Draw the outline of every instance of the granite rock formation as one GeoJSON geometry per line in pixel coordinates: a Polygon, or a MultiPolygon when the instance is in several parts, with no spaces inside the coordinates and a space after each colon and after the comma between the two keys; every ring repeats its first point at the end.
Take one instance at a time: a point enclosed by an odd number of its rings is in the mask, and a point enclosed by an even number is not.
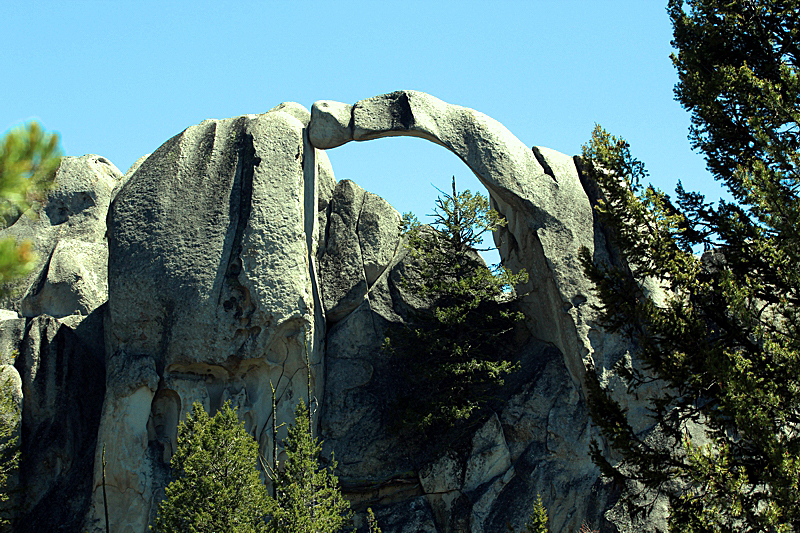
{"type": "Polygon", "coordinates": [[[196,400],[211,410],[231,399],[268,461],[272,453],[270,421],[290,422],[295,402],[310,393],[317,407],[314,423],[325,442],[325,457],[335,450],[342,487],[358,511],[371,504],[384,531],[498,532],[523,525],[539,493],[550,511],[552,531],[576,531],[584,520],[602,531],[658,531],[664,523],[636,523],[616,505],[620,488],[605,483],[588,457],[589,440],[596,434],[588,418],[583,380],[585,364],[592,363],[608,383],[625,386],[612,371],[613,363],[630,356],[630,346],[595,324],[594,295],[577,258],[582,246],[599,258],[616,259],[592,213],[593,190],[572,158],[545,148],[528,148],[498,122],[474,110],[452,105],[420,92],[402,91],[347,104],[320,100],[309,111],[295,103],[284,103],[263,114],[202,122],[185,130],[139,161],[124,176],[101,157],[66,158],[58,172],[56,193],[38,219],[22,218],[2,233],[31,239],[44,260],[4,304],[0,333],[5,360],[21,387],[23,464],[19,476],[23,513],[18,530],[103,531],[102,446],[106,447],[106,489],[112,529],[121,533],[146,533],[167,483],[177,424],[196,400]],[[494,237],[506,266],[528,270],[530,281],[518,290],[526,319],[516,333],[516,357],[522,369],[509,377],[487,414],[473,426],[434,443],[392,431],[391,397],[402,384],[402,363],[380,349],[387,328],[400,326],[413,308],[425,305],[402,290],[402,274],[413,266],[403,246],[399,215],[387,201],[346,180],[336,181],[325,151],[347,143],[401,135],[423,137],[455,153],[487,188],[492,204],[509,222],[494,237]],[[277,387],[278,410],[271,412],[270,385],[277,387]]]}
{"type": "Polygon", "coordinates": [[[37,266],[28,277],[16,283],[3,302],[7,310],[0,319],[0,340],[3,363],[19,384],[22,408],[21,432],[22,456],[17,480],[22,490],[13,494],[14,503],[19,509],[16,531],[78,531],[83,525],[91,497],[97,433],[105,390],[105,365],[103,315],[108,296],[107,273],[106,216],[114,188],[123,181],[123,175],[107,159],[94,155],[65,157],[56,173],[55,186],[45,207],[38,215],[24,214],[11,226],[0,232],[0,238],[11,236],[32,241],[39,258],[37,266]]]}

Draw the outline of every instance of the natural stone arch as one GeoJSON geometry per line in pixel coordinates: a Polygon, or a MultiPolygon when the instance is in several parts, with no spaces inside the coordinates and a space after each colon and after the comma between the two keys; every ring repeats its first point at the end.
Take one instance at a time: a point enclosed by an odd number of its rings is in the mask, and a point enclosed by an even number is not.
{"type": "Polygon", "coordinates": [[[530,275],[525,303],[533,335],[556,345],[564,353],[565,362],[575,382],[582,383],[585,364],[593,351],[589,337],[593,298],[590,282],[585,278],[579,259],[579,251],[583,246],[594,252],[595,231],[590,201],[582,185],[573,159],[548,149],[527,147],[499,122],[475,110],[446,103],[428,94],[416,91],[399,91],[359,101],[353,105],[330,101],[318,101],[312,107],[308,135],[311,144],[318,149],[335,148],[353,140],[362,141],[391,136],[413,136],[423,138],[447,148],[467,165],[488,190],[493,205],[508,221],[508,227],[494,235],[505,264],[513,269],[526,268],[530,275]]]}

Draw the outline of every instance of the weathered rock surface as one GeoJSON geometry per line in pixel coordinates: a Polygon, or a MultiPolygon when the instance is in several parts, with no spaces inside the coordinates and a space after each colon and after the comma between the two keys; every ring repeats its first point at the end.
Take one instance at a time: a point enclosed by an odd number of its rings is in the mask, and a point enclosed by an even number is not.
{"type": "Polygon", "coordinates": [[[501,124],[487,116],[474,110],[449,104],[424,93],[413,91],[400,91],[360,101],[352,106],[328,101],[321,101],[312,106],[309,138],[315,147],[330,149],[353,140],[360,141],[399,135],[421,137],[443,146],[461,158],[487,188],[494,206],[508,221],[507,228],[495,237],[506,265],[514,269],[526,268],[530,275],[529,285],[524,288],[532,334],[559,347],[575,384],[582,383],[585,363],[591,360],[594,352],[589,335],[592,314],[586,311],[594,301],[590,283],[583,274],[579,259],[579,251],[583,246],[593,251],[595,247],[591,204],[582,186],[573,159],[543,148],[529,149],[501,124]]]}
{"type": "Polygon", "coordinates": [[[40,260],[28,277],[17,282],[2,302],[6,307],[0,325],[0,350],[3,362],[11,364],[19,379],[18,400],[21,406],[21,463],[15,478],[15,504],[19,509],[18,531],[76,531],[82,526],[90,498],[96,438],[105,386],[102,315],[101,306],[107,299],[107,247],[105,241],[105,219],[114,188],[122,175],[107,159],[94,155],[62,158],[47,205],[37,214],[23,215],[10,227],[0,232],[0,239],[8,236],[31,241],[40,260]]]}
{"type": "MultiPolygon", "coordinates": [[[[49,316],[43,315],[29,320],[19,344],[20,350],[16,365],[21,375],[21,389],[23,402],[21,436],[22,450],[19,474],[20,513],[15,531],[24,532],[57,531],[77,531],[81,528],[91,495],[93,475],[93,459],[105,387],[105,377],[103,353],[92,352],[69,327],[49,316]]],[[[0,326],[5,331],[10,321],[4,321],[0,326]]]]}
{"type": "Polygon", "coordinates": [[[17,282],[11,296],[4,299],[3,306],[30,317],[45,314],[56,317],[75,315],[85,316],[107,300],[107,249],[105,241],[105,219],[115,186],[122,177],[120,171],[105,158],[93,154],[80,157],[64,157],[55,177],[54,188],[44,209],[37,215],[23,215],[10,227],[0,231],[0,238],[11,236],[19,241],[30,240],[39,257],[39,263],[29,276],[17,282]]]}
{"type": "Polygon", "coordinates": [[[328,321],[333,324],[354,310],[364,299],[367,293],[387,267],[397,252],[400,241],[400,215],[383,199],[362,189],[350,180],[342,180],[337,184],[330,201],[331,206],[326,228],[325,248],[320,261],[320,273],[323,280],[323,300],[328,321]]]}
{"type": "Polygon", "coordinates": [[[51,253],[47,268],[46,276],[37,291],[26,296],[21,303],[20,313],[25,316],[49,315],[59,317],[74,315],[86,316],[107,300],[107,269],[108,251],[106,242],[88,242],[76,239],[60,239],[51,253]]]}
{"type": "Polygon", "coordinates": [[[146,533],[167,482],[179,422],[196,400],[210,411],[231,400],[268,461],[272,459],[270,421],[289,422],[299,397],[306,397],[308,372],[326,458],[334,450],[344,490],[358,511],[372,505],[384,532],[498,532],[523,527],[538,493],[550,510],[552,531],[577,531],[583,520],[601,531],[658,531],[664,516],[651,524],[631,521],[628,512],[615,504],[619,489],[604,484],[588,456],[591,429],[583,391],[584,365],[592,361],[608,384],[625,387],[611,366],[630,357],[628,343],[606,333],[594,321],[594,295],[577,258],[582,246],[599,258],[618,261],[590,207],[597,197],[572,158],[544,148],[528,148],[499,123],[474,110],[448,104],[422,92],[402,91],[349,104],[320,100],[309,111],[295,103],[284,103],[263,114],[207,121],[189,128],[137,162],[124,176],[98,155],[66,159],[59,170],[56,194],[39,219],[22,218],[1,233],[32,239],[43,260],[0,317],[0,346],[19,377],[22,400],[23,448],[29,456],[20,472],[24,524],[16,530],[103,531],[101,445],[106,444],[106,485],[112,529],[123,533],[146,533]],[[531,280],[519,290],[526,319],[516,332],[515,357],[522,369],[508,377],[484,415],[473,427],[447,433],[434,443],[393,429],[392,398],[404,385],[403,361],[380,350],[387,328],[399,327],[413,308],[426,304],[403,291],[402,275],[413,266],[402,243],[399,214],[385,201],[346,179],[337,183],[324,149],[399,134],[429,139],[457,154],[487,187],[493,205],[509,222],[495,237],[506,266],[527,269],[531,280]],[[271,413],[271,384],[278,390],[278,413],[271,413]]]}
{"type": "MultiPolygon", "coordinates": [[[[115,199],[109,217],[108,390],[99,440],[120,443],[108,450],[107,491],[116,515],[112,519],[122,531],[145,531],[163,491],[170,457],[176,443],[176,425],[196,400],[213,410],[230,398],[261,445],[262,454],[271,460],[272,448],[268,422],[271,416],[270,382],[277,388],[280,422],[290,422],[297,398],[306,396],[307,367],[304,343],[308,340],[313,394],[322,397],[324,380],[321,345],[325,328],[315,265],[319,237],[318,212],[327,212],[333,178],[327,158],[307,143],[304,133],[309,114],[296,104],[287,104],[261,115],[206,121],[179,134],[150,155],[128,180],[115,199]],[[324,183],[322,196],[317,193],[317,181],[324,183]]],[[[99,490],[94,491],[93,523],[97,524],[103,516],[99,490]]]]}

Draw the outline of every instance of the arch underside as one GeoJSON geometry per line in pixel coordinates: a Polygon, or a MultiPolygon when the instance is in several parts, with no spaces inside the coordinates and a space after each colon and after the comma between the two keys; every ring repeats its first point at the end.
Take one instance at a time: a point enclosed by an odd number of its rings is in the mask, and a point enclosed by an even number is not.
{"type": "Polygon", "coordinates": [[[430,95],[415,91],[400,91],[359,101],[353,105],[330,101],[319,101],[312,106],[308,132],[310,143],[318,149],[331,149],[352,141],[362,141],[394,136],[421,137],[444,147],[461,159],[488,190],[492,205],[509,223],[494,235],[503,263],[514,270],[525,268],[529,273],[529,283],[518,291],[526,295],[524,301],[533,335],[559,347],[575,384],[582,385],[585,365],[593,352],[589,337],[591,305],[594,297],[579,261],[579,251],[584,247],[594,253],[595,241],[592,208],[572,158],[548,149],[527,147],[499,122],[475,110],[446,103],[430,95]]]}

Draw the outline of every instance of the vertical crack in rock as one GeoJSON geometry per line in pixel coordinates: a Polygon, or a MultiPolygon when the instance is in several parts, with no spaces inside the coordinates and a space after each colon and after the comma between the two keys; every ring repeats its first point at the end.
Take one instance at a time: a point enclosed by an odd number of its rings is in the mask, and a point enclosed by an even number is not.
{"type": "Polygon", "coordinates": [[[366,300],[370,288],[365,261],[365,252],[361,240],[361,219],[366,201],[366,191],[364,193],[361,204],[359,207],[355,222],[353,226],[357,244],[360,251],[361,267],[363,279],[367,281],[367,285],[364,297],[366,300]]]}
{"type": "MultiPolygon", "coordinates": [[[[237,149],[237,164],[234,174],[229,201],[229,219],[233,227],[233,231],[228,231],[223,248],[223,257],[220,264],[225,265],[225,280],[231,275],[231,265],[239,258],[243,233],[250,215],[252,195],[252,186],[254,170],[254,166],[259,164],[260,160],[255,154],[252,135],[246,133],[240,138],[237,149]]],[[[217,305],[223,305],[227,311],[234,302],[229,301],[221,302],[226,292],[223,288],[218,293],[217,305]]]]}
{"type": "MultiPolygon", "coordinates": [[[[320,244],[314,241],[318,234],[318,165],[316,148],[310,143],[307,127],[303,129],[302,162],[304,185],[304,229],[306,234],[307,252],[307,267],[311,290],[313,306],[313,322],[311,326],[311,337],[306,360],[308,374],[312,374],[312,366],[316,366],[313,381],[314,394],[321,398],[324,393],[325,376],[324,371],[324,342],[327,328],[320,283],[316,249],[320,244]],[[315,363],[314,354],[319,354],[315,363]]],[[[309,410],[311,401],[309,397],[309,410]]]]}
{"type": "Polygon", "coordinates": [[[317,252],[317,259],[321,259],[325,252],[330,235],[331,221],[332,206],[332,202],[329,202],[325,209],[325,220],[324,241],[319,246],[317,252]]]}
{"type": "Polygon", "coordinates": [[[233,344],[238,346],[237,351],[241,351],[246,345],[249,338],[260,333],[261,327],[250,328],[250,320],[256,309],[249,290],[239,281],[238,277],[242,270],[241,256],[243,235],[250,217],[253,191],[253,179],[255,168],[262,161],[255,154],[255,148],[252,135],[244,132],[239,142],[237,167],[234,176],[233,191],[230,203],[233,223],[235,224],[225,276],[227,290],[221,289],[219,299],[225,295],[230,297],[221,304],[224,310],[233,313],[240,327],[234,333],[233,344]]]}
{"type": "Polygon", "coordinates": [[[239,159],[237,167],[234,185],[239,191],[239,198],[238,217],[236,224],[232,249],[232,256],[235,257],[239,255],[241,251],[243,234],[248,222],[250,216],[253,190],[253,179],[255,166],[259,165],[261,161],[255,154],[255,148],[252,135],[246,132],[241,141],[239,149],[239,159]]]}
{"type": "Polygon", "coordinates": [[[302,164],[304,184],[303,193],[303,219],[309,262],[311,261],[314,249],[314,240],[315,234],[314,227],[317,220],[317,195],[316,191],[317,187],[316,181],[317,177],[315,150],[309,143],[308,138],[307,128],[303,129],[303,143],[302,164]]]}
{"type": "MultiPolygon", "coordinates": [[[[350,108],[350,120],[348,125],[349,135],[349,140],[352,140],[354,138],[356,121],[356,105],[352,105],[350,108]]],[[[313,107],[312,110],[313,113],[313,107]]],[[[349,141],[344,141],[347,142],[349,141]]]]}

